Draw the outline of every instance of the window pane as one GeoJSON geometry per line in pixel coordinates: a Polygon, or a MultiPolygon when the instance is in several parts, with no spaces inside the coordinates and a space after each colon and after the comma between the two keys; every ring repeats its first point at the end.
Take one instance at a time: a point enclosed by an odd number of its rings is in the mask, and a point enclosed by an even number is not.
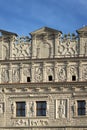
{"type": "Polygon", "coordinates": [[[85,100],[80,100],[82,101],[78,101],[78,115],[85,115],[85,109],[86,111],[85,106],[85,100]]]}
{"type": "Polygon", "coordinates": [[[16,116],[25,116],[25,102],[16,102],[16,116]]]}
{"type": "Polygon", "coordinates": [[[37,116],[46,116],[46,101],[38,101],[37,100],[36,105],[37,116]]]}

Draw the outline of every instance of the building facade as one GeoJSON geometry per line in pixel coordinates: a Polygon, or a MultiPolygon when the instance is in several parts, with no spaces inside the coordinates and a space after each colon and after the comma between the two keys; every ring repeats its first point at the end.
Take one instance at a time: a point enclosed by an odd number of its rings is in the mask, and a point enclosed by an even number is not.
{"type": "Polygon", "coordinates": [[[76,31],[78,35],[70,34],[63,36],[61,31],[56,30],[51,28],[45,27],[42,28],[30,33],[30,37],[26,36],[20,37],[15,33],[10,32],[2,30],[0,30],[1,33],[0,38],[0,130],[59,130],[87,130],[87,26],[86,26],[76,31]]]}

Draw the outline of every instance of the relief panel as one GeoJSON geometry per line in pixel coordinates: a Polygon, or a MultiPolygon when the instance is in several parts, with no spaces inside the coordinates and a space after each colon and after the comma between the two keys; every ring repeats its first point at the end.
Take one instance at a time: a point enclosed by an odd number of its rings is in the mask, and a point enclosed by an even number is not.
{"type": "Polygon", "coordinates": [[[76,82],[78,79],[78,66],[76,65],[70,65],[69,68],[69,77],[70,75],[69,80],[72,81],[72,76],[76,76],[76,82]]]}
{"type": "Polygon", "coordinates": [[[48,120],[46,119],[30,119],[30,126],[48,126],[48,120]]]}
{"type": "Polygon", "coordinates": [[[65,66],[61,66],[63,65],[59,66],[58,65],[57,71],[58,72],[56,72],[58,77],[58,81],[66,81],[66,70],[65,66]]]}
{"type": "Polygon", "coordinates": [[[87,81],[87,65],[83,65],[82,68],[82,79],[83,81],[87,81]]]}
{"type": "Polygon", "coordinates": [[[25,37],[19,37],[14,41],[13,46],[13,56],[11,56],[17,59],[18,58],[27,58],[31,57],[31,44],[28,37],[27,38],[25,37]]]}
{"type": "Polygon", "coordinates": [[[24,126],[28,126],[29,125],[28,120],[29,119],[15,119],[13,122],[13,126],[17,126],[21,127],[24,126]]]}
{"type": "Polygon", "coordinates": [[[63,57],[68,56],[77,56],[78,52],[78,48],[77,50],[78,46],[77,41],[74,41],[74,42],[68,39],[62,41],[60,41],[58,47],[58,56],[65,56],[63,57]]]}
{"type": "Polygon", "coordinates": [[[67,118],[67,99],[59,99],[57,100],[56,101],[56,118],[60,119],[63,118],[67,118]]]}
{"type": "Polygon", "coordinates": [[[2,68],[1,73],[1,83],[8,83],[9,79],[9,77],[8,68],[6,67],[7,68],[2,68]]]}
{"type": "Polygon", "coordinates": [[[52,66],[47,66],[46,69],[47,80],[48,82],[48,76],[52,76],[52,80],[54,80],[54,67],[52,66]]]}
{"type": "Polygon", "coordinates": [[[42,67],[38,66],[39,67],[35,67],[34,78],[36,83],[37,82],[42,82],[42,67]]]}
{"type": "Polygon", "coordinates": [[[12,82],[19,82],[20,80],[20,73],[19,68],[13,68],[12,71],[12,82]]]}
{"type": "Polygon", "coordinates": [[[27,77],[31,77],[31,71],[30,67],[26,68],[23,68],[23,82],[27,82],[27,77]]]}

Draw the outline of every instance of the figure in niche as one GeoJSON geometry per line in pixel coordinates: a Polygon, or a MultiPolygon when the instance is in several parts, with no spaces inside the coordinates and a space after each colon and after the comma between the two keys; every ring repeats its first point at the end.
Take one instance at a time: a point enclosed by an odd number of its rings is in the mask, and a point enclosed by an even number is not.
{"type": "Polygon", "coordinates": [[[19,82],[19,71],[17,70],[13,70],[13,82],[19,82]]]}
{"type": "Polygon", "coordinates": [[[7,83],[8,81],[8,70],[3,70],[1,75],[2,81],[2,82],[7,83]]]}
{"type": "Polygon", "coordinates": [[[15,114],[15,106],[12,102],[11,107],[12,114],[15,114]]]}
{"type": "Polygon", "coordinates": [[[83,70],[83,79],[87,80],[87,68],[86,66],[83,70]]]}
{"type": "Polygon", "coordinates": [[[65,81],[66,79],[66,75],[64,67],[63,69],[62,67],[59,71],[58,76],[59,74],[58,79],[61,81],[65,81]]]}
{"type": "Polygon", "coordinates": [[[64,100],[60,100],[60,103],[58,109],[58,114],[59,118],[65,118],[65,105],[63,101],[64,100]]]}
{"type": "Polygon", "coordinates": [[[41,68],[36,68],[35,75],[35,81],[38,82],[42,81],[42,72],[41,74],[42,70],[41,68]]]}

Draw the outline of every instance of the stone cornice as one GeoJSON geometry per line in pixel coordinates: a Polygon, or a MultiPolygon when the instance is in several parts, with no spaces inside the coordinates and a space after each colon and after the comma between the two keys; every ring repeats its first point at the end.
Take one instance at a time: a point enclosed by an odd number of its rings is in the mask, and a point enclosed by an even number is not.
{"type": "Polygon", "coordinates": [[[82,57],[81,56],[77,57],[68,57],[54,58],[43,58],[39,59],[41,58],[35,59],[23,59],[9,60],[11,59],[5,60],[0,60],[0,62],[1,64],[6,63],[21,63],[19,62],[24,63],[29,63],[36,62],[34,63],[43,62],[56,62],[54,61],[61,62],[67,62],[65,61],[70,62],[74,62],[83,61],[87,61],[87,57],[86,56],[82,57]]]}
{"type": "Polygon", "coordinates": [[[0,84],[0,89],[1,87],[0,92],[3,93],[1,92],[8,93],[12,93],[10,94],[14,93],[18,93],[16,94],[21,93],[25,93],[23,94],[28,93],[46,93],[44,94],[49,93],[75,93],[73,92],[80,93],[84,93],[86,92],[87,94],[87,82],[59,82],[61,83],[57,82],[53,83],[52,82],[50,83],[16,83],[12,84],[14,83],[6,84],[0,84]]]}

